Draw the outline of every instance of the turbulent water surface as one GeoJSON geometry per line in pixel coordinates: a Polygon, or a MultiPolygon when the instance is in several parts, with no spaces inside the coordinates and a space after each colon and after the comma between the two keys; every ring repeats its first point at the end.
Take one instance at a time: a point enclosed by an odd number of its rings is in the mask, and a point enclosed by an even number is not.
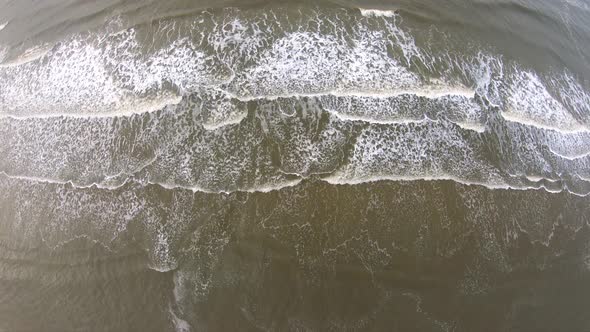
{"type": "Polygon", "coordinates": [[[18,1],[0,0],[0,331],[590,331],[590,3],[584,0],[469,0],[202,1],[93,1],[71,0],[18,1]]]}

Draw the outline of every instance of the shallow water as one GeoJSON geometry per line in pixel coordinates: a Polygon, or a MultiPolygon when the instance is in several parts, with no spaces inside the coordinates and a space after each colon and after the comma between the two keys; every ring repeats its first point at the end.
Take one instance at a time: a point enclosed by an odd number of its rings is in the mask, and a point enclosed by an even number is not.
{"type": "Polygon", "coordinates": [[[589,3],[582,1],[244,1],[76,1],[53,0],[36,3],[0,2],[0,301],[0,331],[343,331],[586,331],[590,329],[590,184],[589,3]]]}

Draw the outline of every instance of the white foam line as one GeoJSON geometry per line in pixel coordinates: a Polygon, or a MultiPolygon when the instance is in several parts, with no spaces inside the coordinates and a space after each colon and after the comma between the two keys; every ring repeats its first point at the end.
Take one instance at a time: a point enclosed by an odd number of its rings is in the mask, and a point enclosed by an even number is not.
{"type": "Polygon", "coordinates": [[[161,110],[167,106],[179,104],[182,100],[182,96],[173,96],[165,98],[149,103],[145,103],[140,110],[135,109],[128,111],[103,112],[99,113],[83,113],[79,114],[75,113],[54,113],[32,114],[23,115],[11,114],[4,114],[0,113],[0,119],[10,119],[17,120],[38,119],[62,118],[85,119],[113,118],[124,117],[130,117],[135,115],[151,113],[161,110]]]}
{"type": "Polygon", "coordinates": [[[6,62],[0,64],[0,68],[14,67],[22,65],[39,59],[44,57],[51,49],[53,45],[39,45],[41,46],[36,46],[27,50],[22,54],[15,59],[10,61],[6,62]]]}
{"type": "Polygon", "coordinates": [[[433,120],[429,118],[425,115],[423,119],[404,119],[380,120],[364,116],[359,116],[344,114],[340,113],[340,112],[329,109],[325,109],[325,111],[336,116],[340,120],[344,121],[359,122],[364,122],[374,124],[381,124],[385,125],[390,124],[409,124],[431,122],[438,122],[437,120],[433,120]]]}
{"type": "Polygon", "coordinates": [[[2,23],[0,23],[0,31],[1,31],[8,25],[9,21],[2,23]]]}
{"type": "MultiPolygon", "coordinates": [[[[374,124],[389,125],[402,125],[424,123],[428,122],[433,123],[437,123],[440,121],[437,119],[431,119],[425,113],[423,119],[401,119],[381,120],[372,118],[365,116],[360,116],[345,114],[339,112],[332,109],[325,108],[324,110],[329,113],[334,115],[340,120],[345,121],[358,122],[362,122],[374,124]]],[[[477,123],[473,123],[454,121],[444,118],[448,121],[455,124],[461,128],[467,130],[474,131],[480,133],[485,132],[485,125],[477,123]]]]}
{"type": "Polygon", "coordinates": [[[456,124],[460,127],[464,129],[474,131],[478,133],[484,133],[486,129],[485,125],[480,123],[472,122],[450,121],[456,124]]]}
{"type": "Polygon", "coordinates": [[[162,273],[167,273],[172,271],[176,269],[178,267],[159,268],[161,267],[152,266],[151,263],[150,264],[147,268],[154,271],[162,273]]]}
{"type": "MultiPolygon", "coordinates": [[[[345,92],[331,91],[316,93],[299,93],[276,95],[245,97],[226,92],[229,97],[243,102],[254,101],[267,100],[271,101],[284,98],[323,97],[323,96],[346,97],[359,97],[383,99],[398,97],[404,95],[413,95],[430,99],[436,99],[451,96],[458,96],[466,98],[474,98],[475,94],[474,90],[460,89],[454,90],[445,90],[430,93],[424,90],[419,89],[415,90],[404,90],[385,92],[373,92],[353,91],[345,92]]],[[[42,119],[62,117],[80,119],[106,118],[115,117],[128,117],[139,114],[150,113],[158,111],[169,105],[178,105],[182,100],[182,96],[176,95],[150,103],[144,103],[141,110],[122,111],[94,113],[49,113],[20,115],[16,114],[4,114],[0,113],[0,120],[5,118],[18,120],[35,119],[42,119]]],[[[235,124],[240,122],[247,116],[244,113],[244,117],[225,122],[219,125],[207,126],[206,129],[213,130],[226,125],[235,124]]]]}
{"type": "MultiPolygon", "coordinates": [[[[325,111],[336,116],[340,120],[345,121],[358,122],[362,122],[374,124],[389,125],[400,125],[417,124],[430,122],[431,123],[437,123],[440,121],[436,119],[431,119],[426,115],[421,119],[404,119],[380,120],[364,116],[359,116],[344,114],[338,112],[330,109],[325,109],[325,111]]],[[[461,128],[467,130],[474,131],[480,133],[485,132],[485,126],[480,124],[474,123],[457,122],[446,119],[450,122],[455,124],[461,128]]]]}
{"type": "MultiPolygon", "coordinates": [[[[297,186],[298,184],[302,182],[302,179],[296,179],[280,184],[257,187],[246,189],[239,189],[232,191],[212,190],[196,186],[187,186],[149,181],[147,181],[148,184],[158,186],[168,190],[172,190],[179,189],[192,191],[194,193],[198,192],[210,194],[230,194],[236,192],[259,193],[267,193],[285,188],[297,186]]],[[[77,189],[87,189],[92,188],[108,190],[116,190],[126,185],[130,180],[128,177],[122,184],[115,186],[108,186],[98,183],[93,183],[85,185],[78,184],[71,180],[65,181],[42,177],[15,175],[8,174],[4,171],[0,171],[0,175],[10,179],[29,182],[64,185],[68,185],[68,184],[77,189]]]]}
{"type": "Polygon", "coordinates": [[[339,179],[337,175],[328,177],[321,180],[334,185],[356,185],[366,183],[389,181],[397,182],[404,181],[412,182],[417,181],[451,181],[469,186],[481,186],[493,190],[517,190],[521,191],[532,190],[544,190],[549,193],[554,194],[565,192],[581,197],[586,197],[590,195],[590,193],[582,194],[573,192],[567,189],[553,190],[546,187],[542,184],[538,187],[529,187],[531,186],[519,187],[513,186],[506,184],[496,184],[473,181],[468,181],[451,176],[425,176],[421,177],[411,176],[373,176],[369,177],[343,180],[345,179],[339,179]]]}
{"type": "Polygon", "coordinates": [[[564,179],[559,178],[557,179],[547,178],[542,176],[536,175],[518,174],[514,174],[508,173],[509,176],[516,179],[525,177],[528,181],[534,182],[547,181],[552,183],[556,183],[563,180],[564,179]]]}
{"type": "Polygon", "coordinates": [[[214,124],[214,125],[203,124],[204,129],[211,131],[227,126],[234,125],[241,123],[247,116],[247,112],[244,112],[239,116],[233,119],[214,124]]]}
{"type": "Polygon", "coordinates": [[[192,191],[194,193],[200,192],[210,194],[229,194],[237,192],[252,193],[267,193],[280,190],[282,189],[296,186],[302,182],[302,179],[297,179],[289,181],[280,184],[276,184],[264,186],[245,189],[239,189],[231,191],[217,190],[212,190],[197,186],[189,186],[174,184],[169,184],[165,183],[148,181],[149,184],[159,186],[165,189],[172,190],[179,189],[192,191]]]}
{"type": "Polygon", "coordinates": [[[580,125],[576,128],[567,128],[567,129],[556,127],[551,126],[536,122],[533,120],[520,116],[513,112],[500,111],[500,115],[507,121],[537,128],[545,130],[551,130],[560,133],[565,134],[588,133],[590,132],[590,129],[580,125]]]}
{"type": "Polygon", "coordinates": [[[191,328],[190,324],[186,321],[178,317],[174,312],[171,305],[169,305],[169,307],[168,311],[174,325],[175,331],[178,332],[190,332],[191,328]]]}
{"type": "Polygon", "coordinates": [[[578,154],[572,155],[566,155],[559,153],[555,151],[551,148],[549,148],[550,152],[555,155],[561,158],[572,161],[575,160],[582,159],[588,157],[590,157],[590,151],[585,153],[578,154]]]}
{"type": "Polygon", "coordinates": [[[533,182],[547,181],[552,183],[556,183],[562,180],[558,179],[554,179],[537,176],[525,175],[525,178],[530,181],[533,182]]]}
{"type": "MultiPolygon", "coordinates": [[[[586,197],[590,196],[590,192],[583,194],[570,191],[566,188],[559,190],[553,190],[542,184],[537,187],[527,186],[519,187],[506,184],[496,184],[473,181],[467,181],[451,176],[425,176],[421,177],[413,176],[377,176],[344,180],[336,177],[338,176],[331,176],[319,180],[330,184],[341,186],[390,181],[395,182],[436,181],[450,181],[469,186],[478,186],[493,190],[516,190],[520,191],[533,190],[544,190],[551,194],[568,193],[580,197],[586,197]]],[[[304,179],[297,179],[280,184],[229,191],[217,190],[219,191],[211,190],[196,186],[187,186],[148,181],[148,185],[154,185],[169,190],[187,190],[196,193],[214,194],[251,193],[268,193],[299,185],[304,179]]],[[[65,185],[70,183],[74,188],[81,189],[86,189],[94,187],[98,189],[113,190],[119,189],[129,182],[128,178],[121,185],[109,187],[100,185],[95,183],[88,185],[76,185],[71,181],[58,181],[39,177],[15,176],[0,172],[5,177],[18,180],[65,185]]],[[[577,175],[580,179],[590,182],[590,179],[577,175]]]]}
{"type": "Polygon", "coordinates": [[[369,9],[359,8],[360,11],[362,16],[369,17],[394,17],[397,15],[395,11],[396,10],[387,10],[369,9]]]}
{"type": "Polygon", "coordinates": [[[86,185],[78,184],[72,180],[60,180],[44,177],[16,175],[9,174],[4,171],[0,171],[0,175],[2,175],[8,178],[13,179],[25,181],[52,184],[67,185],[67,184],[71,185],[75,188],[82,189],[86,189],[93,188],[109,190],[116,190],[126,185],[132,175],[142,171],[157,160],[158,156],[157,155],[152,158],[148,160],[136,170],[132,174],[121,172],[117,174],[105,176],[105,181],[107,181],[123,175],[127,175],[127,178],[119,185],[114,186],[110,186],[99,183],[94,182],[86,185]]]}
{"type": "Polygon", "coordinates": [[[372,91],[366,90],[344,91],[328,90],[328,91],[309,93],[291,93],[272,95],[250,96],[252,97],[239,96],[230,92],[226,92],[229,96],[243,102],[262,100],[275,100],[281,98],[321,97],[323,96],[346,97],[363,97],[379,99],[393,98],[405,95],[413,95],[430,99],[437,99],[449,96],[458,96],[470,99],[475,98],[475,91],[471,89],[460,87],[445,89],[409,89],[386,91],[372,91]]]}
{"type": "Polygon", "coordinates": [[[66,185],[70,185],[75,188],[80,189],[86,189],[93,188],[108,190],[115,190],[120,188],[124,186],[128,182],[127,178],[122,184],[115,186],[106,186],[100,183],[93,183],[85,185],[79,184],[71,180],[64,181],[43,177],[17,175],[7,174],[5,171],[0,171],[0,175],[5,177],[11,179],[30,182],[51,184],[66,185]]]}
{"type": "MultiPolygon", "coordinates": [[[[173,274],[173,280],[174,286],[173,291],[174,305],[182,315],[182,306],[181,302],[184,297],[181,289],[182,285],[182,277],[177,269],[173,274]]],[[[171,303],[169,305],[169,312],[173,320],[176,332],[190,332],[191,328],[190,324],[186,321],[178,317],[174,310],[171,303]]]]}
{"type": "Polygon", "coordinates": [[[58,243],[54,245],[50,245],[48,241],[42,236],[42,241],[49,249],[56,250],[61,247],[63,247],[68,244],[80,239],[85,239],[95,244],[99,245],[109,252],[113,253],[113,249],[111,249],[108,245],[97,239],[92,239],[89,235],[83,234],[78,234],[80,235],[76,235],[69,239],[59,242],[58,243]]]}

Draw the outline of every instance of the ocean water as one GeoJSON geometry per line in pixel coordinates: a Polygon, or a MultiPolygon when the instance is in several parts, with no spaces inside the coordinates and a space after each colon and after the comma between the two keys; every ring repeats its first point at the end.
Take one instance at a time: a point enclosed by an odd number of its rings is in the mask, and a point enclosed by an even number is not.
{"type": "Polygon", "coordinates": [[[582,332],[590,330],[590,2],[583,0],[510,0],[158,1],[0,0],[0,331],[545,331],[582,332]]]}

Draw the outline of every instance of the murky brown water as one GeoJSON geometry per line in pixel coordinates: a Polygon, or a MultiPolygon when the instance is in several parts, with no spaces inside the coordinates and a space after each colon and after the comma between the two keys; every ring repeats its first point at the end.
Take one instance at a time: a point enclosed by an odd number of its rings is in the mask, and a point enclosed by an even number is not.
{"type": "Polygon", "coordinates": [[[590,184],[589,3],[582,1],[334,1],[320,3],[285,1],[49,1],[39,2],[0,2],[0,331],[576,331],[590,331],[590,184]]]}

